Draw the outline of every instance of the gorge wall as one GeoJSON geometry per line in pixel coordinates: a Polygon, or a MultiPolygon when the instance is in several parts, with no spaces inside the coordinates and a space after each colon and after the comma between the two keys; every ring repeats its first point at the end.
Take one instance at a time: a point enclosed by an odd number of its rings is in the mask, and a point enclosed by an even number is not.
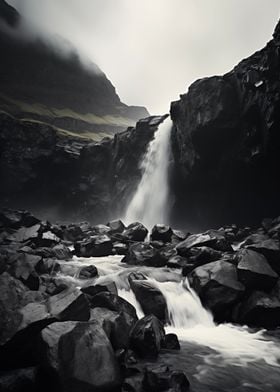
{"type": "Polygon", "coordinates": [[[278,23],[272,39],[264,48],[241,62],[230,72],[222,76],[217,76],[201,79],[192,84],[186,94],[181,95],[180,100],[171,104],[171,116],[174,123],[172,141],[175,166],[172,185],[175,193],[174,222],[188,222],[192,227],[224,224],[229,222],[254,223],[265,216],[276,216],[280,211],[279,199],[280,193],[280,185],[278,180],[280,159],[279,151],[280,145],[280,24],[278,23]]]}

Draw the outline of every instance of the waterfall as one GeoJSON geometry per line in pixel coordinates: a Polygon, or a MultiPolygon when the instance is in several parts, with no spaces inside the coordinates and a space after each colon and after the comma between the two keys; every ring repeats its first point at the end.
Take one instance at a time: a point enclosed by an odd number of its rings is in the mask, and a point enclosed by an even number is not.
{"type": "Polygon", "coordinates": [[[170,138],[172,126],[171,118],[167,118],[164,122],[160,124],[154,138],[149,145],[147,151],[141,164],[142,176],[141,180],[134,195],[127,208],[124,221],[128,223],[139,221],[151,229],[155,223],[168,223],[169,207],[169,197],[168,172],[170,157],[170,138]]]}

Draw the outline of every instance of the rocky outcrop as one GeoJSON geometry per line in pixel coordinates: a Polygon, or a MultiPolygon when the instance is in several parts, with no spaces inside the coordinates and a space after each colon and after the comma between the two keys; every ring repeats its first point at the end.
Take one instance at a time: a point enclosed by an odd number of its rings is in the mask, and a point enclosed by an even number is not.
{"type": "MultiPolygon", "coordinates": [[[[5,114],[0,114],[0,180],[1,184],[0,199],[2,206],[24,207],[38,212],[50,211],[58,218],[69,221],[86,219],[99,223],[117,215],[122,215],[122,210],[138,184],[141,174],[139,164],[154,133],[160,123],[165,117],[152,117],[139,121],[135,127],[116,135],[113,139],[107,139],[99,143],[90,143],[70,137],[63,137],[58,135],[54,128],[39,123],[23,122],[5,114]]],[[[138,229],[129,228],[126,234],[129,239],[134,236],[138,229]]]]}
{"type": "Polygon", "coordinates": [[[240,223],[255,223],[261,220],[263,216],[274,216],[280,213],[279,206],[280,186],[276,180],[280,162],[278,153],[280,145],[279,131],[280,123],[279,113],[280,109],[279,83],[280,67],[280,37],[278,25],[274,33],[273,39],[262,49],[240,63],[230,72],[222,76],[217,76],[201,79],[192,84],[186,94],[181,95],[180,100],[171,104],[171,116],[174,123],[172,142],[174,158],[174,168],[172,184],[175,190],[176,202],[174,221],[187,223],[192,227],[201,227],[211,224],[212,226],[234,221],[240,223]]]}

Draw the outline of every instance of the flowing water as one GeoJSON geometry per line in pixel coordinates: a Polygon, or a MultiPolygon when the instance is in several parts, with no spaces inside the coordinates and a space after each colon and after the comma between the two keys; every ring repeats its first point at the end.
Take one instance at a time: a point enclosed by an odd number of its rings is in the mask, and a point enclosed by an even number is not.
{"type": "Polygon", "coordinates": [[[172,121],[168,117],[164,122],[160,124],[158,129],[155,134],[155,138],[149,144],[147,151],[141,164],[141,169],[143,173],[142,178],[127,208],[124,220],[127,224],[138,221],[142,222],[149,230],[156,223],[168,223],[169,201],[170,203],[168,180],[168,173],[170,157],[170,138],[172,126],[172,121]]]}
{"type": "Polygon", "coordinates": [[[122,255],[96,258],[75,258],[71,261],[61,263],[61,271],[60,278],[71,282],[79,287],[91,283],[98,284],[114,282],[118,289],[118,294],[132,304],[136,309],[139,318],[144,315],[141,308],[129,286],[128,277],[131,272],[140,272],[146,276],[149,282],[161,291],[166,300],[171,324],[166,326],[166,332],[173,332],[177,334],[181,343],[181,351],[166,351],[161,354],[161,361],[187,373],[191,382],[193,392],[213,392],[232,391],[245,392],[249,391],[280,392],[280,348],[278,339],[260,330],[251,330],[245,326],[243,327],[226,324],[216,325],[210,312],[204,309],[197,295],[190,287],[187,279],[182,280],[180,271],[167,268],[157,268],[138,266],[128,266],[121,262],[122,255]],[[90,281],[86,281],[77,279],[80,268],[86,265],[96,265],[100,276],[90,281]]]}

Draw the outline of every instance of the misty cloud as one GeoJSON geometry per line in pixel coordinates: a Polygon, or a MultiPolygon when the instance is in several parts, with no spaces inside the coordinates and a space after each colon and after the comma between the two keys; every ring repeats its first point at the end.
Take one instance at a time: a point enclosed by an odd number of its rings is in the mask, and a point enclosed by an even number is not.
{"type": "Polygon", "coordinates": [[[33,30],[45,36],[60,36],[74,44],[82,55],[86,55],[104,71],[115,86],[122,100],[128,104],[144,105],[153,113],[162,113],[168,111],[171,100],[177,99],[179,94],[185,92],[191,83],[201,77],[228,72],[238,61],[264,46],[271,36],[280,14],[279,0],[236,0],[47,0],[7,0],[25,16],[26,22],[33,30]]]}

